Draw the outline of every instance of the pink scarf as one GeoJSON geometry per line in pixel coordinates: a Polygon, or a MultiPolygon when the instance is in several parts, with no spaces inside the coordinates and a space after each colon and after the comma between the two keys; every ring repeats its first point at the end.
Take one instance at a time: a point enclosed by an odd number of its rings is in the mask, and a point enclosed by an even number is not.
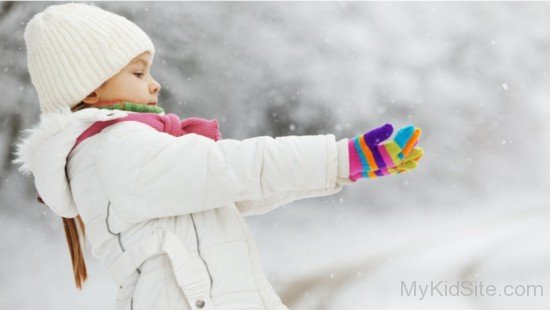
{"type": "Polygon", "coordinates": [[[85,139],[98,133],[106,127],[115,123],[123,121],[136,121],[144,123],[154,128],[160,132],[164,132],[177,137],[190,133],[195,133],[212,139],[216,141],[221,139],[221,135],[217,119],[208,120],[203,118],[193,117],[187,118],[182,121],[176,114],[170,113],[163,115],[152,113],[131,113],[124,117],[119,118],[107,121],[98,121],[93,124],[78,137],[73,148],[85,139]]]}

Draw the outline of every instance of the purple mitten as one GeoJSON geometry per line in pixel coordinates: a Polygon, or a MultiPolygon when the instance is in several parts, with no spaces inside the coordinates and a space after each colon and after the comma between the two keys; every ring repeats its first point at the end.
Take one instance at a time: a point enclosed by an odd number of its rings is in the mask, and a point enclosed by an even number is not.
{"type": "Polygon", "coordinates": [[[373,177],[378,174],[379,176],[383,175],[380,169],[386,167],[387,165],[384,159],[385,154],[378,149],[378,144],[387,139],[393,134],[393,126],[389,123],[368,132],[363,135],[357,136],[352,139],[349,139],[348,145],[350,168],[350,179],[355,182],[360,177],[373,177]]]}

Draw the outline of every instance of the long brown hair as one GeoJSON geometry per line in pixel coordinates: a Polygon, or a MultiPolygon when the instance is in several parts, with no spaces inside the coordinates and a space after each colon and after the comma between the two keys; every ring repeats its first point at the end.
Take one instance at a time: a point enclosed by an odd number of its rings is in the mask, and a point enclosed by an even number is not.
{"type": "MultiPolygon", "coordinates": [[[[68,218],[62,217],[62,221],[71,257],[76,287],[81,290],[82,288],[82,284],[87,280],[87,271],[80,241],[82,239],[85,245],[85,226],[79,214],[74,218],[68,218]],[[82,238],[79,237],[79,230],[76,224],[78,222],[82,238]]],[[[41,204],[46,204],[38,194],[37,199],[41,204]]]]}
{"type": "MultiPolygon", "coordinates": [[[[84,256],[82,252],[81,241],[86,242],[86,230],[84,224],[79,214],[74,218],[69,218],[63,217],[63,227],[65,231],[65,235],[71,256],[71,260],[73,267],[74,280],[77,288],[81,290],[84,283],[88,277],[88,273],[86,269],[86,263],[84,260],[84,256]],[[79,238],[81,234],[83,238],[79,238]]],[[[81,101],[75,106],[71,108],[72,112],[88,108],[88,105],[81,101]]],[[[38,201],[41,203],[45,203],[38,194],[38,201]]]]}
{"type": "Polygon", "coordinates": [[[63,218],[63,224],[68,245],[71,257],[75,282],[77,288],[81,290],[82,288],[82,284],[86,281],[87,277],[87,271],[83,253],[81,245],[81,239],[85,246],[85,226],[79,214],[76,218],[63,218]],[[80,233],[83,236],[80,239],[80,233]],[[78,228],[76,223],[76,222],[78,222],[78,228]]]}
{"type": "Polygon", "coordinates": [[[82,101],[78,103],[78,104],[71,108],[71,111],[73,112],[83,109],[88,108],[91,106],[87,104],[82,101]]]}
{"type": "MultiPolygon", "coordinates": [[[[85,226],[79,214],[74,218],[62,218],[63,225],[69,250],[71,256],[74,278],[76,287],[81,291],[83,283],[87,280],[87,271],[84,257],[81,245],[81,239],[85,245],[85,226]]],[[[88,106],[82,101],[70,110],[73,112],[87,107],[88,106]]],[[[42,202],[41,199],[38,200],[42,202]]]]}

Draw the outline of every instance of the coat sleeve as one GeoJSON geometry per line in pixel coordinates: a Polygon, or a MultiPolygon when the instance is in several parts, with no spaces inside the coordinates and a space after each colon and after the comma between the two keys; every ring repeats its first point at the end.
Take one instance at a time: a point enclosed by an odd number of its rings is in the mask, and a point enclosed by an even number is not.
{"type": "MultiPolygon", "coordinates": [[[[349,179],[348,140],[347,138],[342,139],[335,143],[333,134],[325,135],[325,145],[318,149],[319,153],[317,156],[311,156],[309,164],[320,167],[325,164],[327,181],[325,185],[320,187],[298,186],[290,190],[286,191],[273,192],[266,195],[259,195],[260,198],[248,200],[240,200],[235,203],[240,212],[244,216],[257,215],[266,213],[288,203],[301,199],[325,196],[335,194],[341,191],[344,185],[355,183],[349,179]]],[[[299,144],[302,136],[277,137],[275,140],[281,143],[292,143],[299,144]]],[[[269,178],[272,176],[264,174],[263,178],[269,178]]],[[[311,137],[322,137],[320,136],[308,136],[311,137]]]]}
{"type": "Polygon", "coordinates": [[[263,136],[242,140],[224,139],[216,141],[194,133],[176,137],[157,131],[145,124],[130,121],[115,124],[105,129],[99,141],[95,157],[98,178],[112,204],[113,209],[122,220],[129,223],[160,217],[181,215],[210,209],[233,203],[246,215],[266,212],[266,206],[273,208],[273,199],[280,201],[302,196],[328,194],[342,186],[337,181],[338,168],[337,147],[334,135],[294,136],[276,137],[263,136]]]}

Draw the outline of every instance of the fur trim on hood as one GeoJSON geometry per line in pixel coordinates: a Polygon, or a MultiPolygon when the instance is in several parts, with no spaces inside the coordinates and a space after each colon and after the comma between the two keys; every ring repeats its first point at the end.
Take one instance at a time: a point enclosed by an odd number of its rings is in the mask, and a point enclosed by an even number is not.
{"type": "Polygon", "coordinates": [[[65,169],[67,158],[78,136],[96,121],[104,121],[126,116],[130,112],[119,110],[112,110],[92,108],[88,108],[67,114],[59,113],[42,113],[37,125],[22,132],[28,133],[15,144],[15,158],[12,163],[21,165],[17,170],[24,175],[33,175],[36,188],[39,194],[47,206],[60,216],[70,218],[76,217],[78,213],[72,195],[65,169]]]}

